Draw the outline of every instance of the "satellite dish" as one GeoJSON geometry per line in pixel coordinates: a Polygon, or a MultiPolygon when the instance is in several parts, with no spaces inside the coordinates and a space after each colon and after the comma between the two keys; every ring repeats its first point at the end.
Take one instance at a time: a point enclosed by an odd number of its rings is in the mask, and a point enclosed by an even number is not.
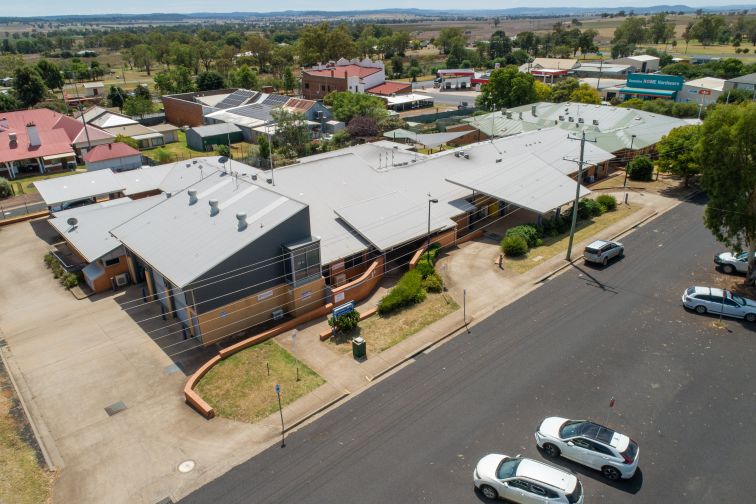
{"type": "Polygon", "coordinates": [[[70,226],[75,228],[78,223],[78,219],[74,217],[69,217],[66,222],[70,226]]]}
{"type": "Polygon", "coordinates": [[[227,162],[228,162],[229,158],[225,156],[221,156],[218,160],[219,163],[224,164],[227,162]]]}

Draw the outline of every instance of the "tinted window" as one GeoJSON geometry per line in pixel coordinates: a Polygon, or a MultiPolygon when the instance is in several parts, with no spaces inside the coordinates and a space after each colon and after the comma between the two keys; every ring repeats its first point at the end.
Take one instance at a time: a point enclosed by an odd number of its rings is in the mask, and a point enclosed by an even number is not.
{"type": "Polygon", "coordinates": [[[497,477],[501,480],[513,477],[516,473],[517,467],[519,466],[521,459],[505,459],[500,465],[497,471],[497,477]]]}
{"type": "Polygon", "coordinates": [[[546,496],[547,494],[546,490],[540,486],[536,485],[532,484],[534,485],[531,485],[531,492],[539,495],[546,496]]]}
{"type": "Polygon", "coordinates": [[[594,248],[588,247],[586,247],[585,252],[591,254],[599,254],[599,250],[594,248]]]}
{"type": "Polygon", "coordinates": [[[530,487],[530,485],[526,482],[522,480],[516,480],[509,481],[509,485],[512,487],[527,491],[529,491],[530,487]]]}
{"type": "Polygon", "coordinates": [[[594,443],[593,446],[595,451],[596,451],[602,454],[610,456],[614,456],[614,453],[608,448],[603,445],[598,443],[594,443]]]}
{"type": "Polygon", "coordinates": [[[632,440],[631,439],[627,448],[623,453],[622,451],[622,455],[627,457],[631,459],[631,460],[635,460],[638,451],[638,447],[637,443],[632,440]]]}

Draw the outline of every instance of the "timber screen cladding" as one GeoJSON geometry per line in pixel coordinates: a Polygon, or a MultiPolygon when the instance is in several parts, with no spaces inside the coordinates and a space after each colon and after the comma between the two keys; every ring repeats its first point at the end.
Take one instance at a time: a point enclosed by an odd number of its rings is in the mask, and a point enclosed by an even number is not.
{"type": "Polygon", "coordinates": [[[320,249],[320,244],[319,240],[314,240],[299,243],[292,245],[284,246],[285,262],[285,277],[287,282],[296,286],[321,276],[320,249]]]}

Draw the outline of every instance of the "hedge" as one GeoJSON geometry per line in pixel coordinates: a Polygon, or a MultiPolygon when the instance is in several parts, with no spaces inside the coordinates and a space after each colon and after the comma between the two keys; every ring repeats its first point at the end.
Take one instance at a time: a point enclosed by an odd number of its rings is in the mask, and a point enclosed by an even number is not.
{"type": "Polygon", "coordinates": [[[651,181],[652,179],[654,164],[647,156],[639,156],[630,160],[626,168],[629,178],[633,180],[644,181],[651,181]]]}
{"type": "Polygon", "coordinates": [[[0,177],[0,198],[4,198],[9,197],[13,194],[9,181],[7,179],[0,177]]]}
{"type": "Polygon", "coordinates": [[[426,277],[423,281],[422,284],[423,287],[427,292],[438,293],[442,292],[443,288],[443,281],[439,275],[434,272],[426,277]]]}
{"type": "Polygon", "coordinates": [[[341,332],[348,332],[357,327],[359,323],[360,319],[360,314],[355,310],[335,318],[333,317],[329,317],[328,322],[329,326],[334,327],[341,332]]]}
{"type": "Polygon", "coordinates": [[[599,203],[595,200],[589,199],[584,199],[579,201],[578,208],[578,217],[581,219],[588,219],[592,217],[599,216],[605,212],[605,208],[599,203]]]}
{"type": "Polygon", "coordinates": [[[537,227],[531,224],[524,224],[508,229],[504,237],[517,236],[521,236],[526,242],[528,247],[531,248],[541,244],[541,232],[537,227]]]}
{"type": "Polygon", "coordinates": [[[387,314],[409,305],[421,302],[425,299],[426,293],[422,286],[423,278],[421,272],[417,269],[413,269],[404,274],[393,288],[378,304],[378,313],[382,315],[387,314]]]}

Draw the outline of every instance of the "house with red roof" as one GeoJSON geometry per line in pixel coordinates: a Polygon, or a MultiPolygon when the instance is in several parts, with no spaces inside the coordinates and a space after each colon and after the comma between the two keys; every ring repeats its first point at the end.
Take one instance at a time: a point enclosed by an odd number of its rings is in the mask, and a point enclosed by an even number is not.
{"type": "Polygon", "coordinates": [[[58,126],[63,115],[48,109],[37,109],[0,113],[0,176],[14,178],[23,173],[42,173],[70,169],[76,167],[76,157],[68,130],[58,126]]]}
{"type": "Polygon", "coordinates": [[[94,171],[104,169],[110,169],[116,172],[125,171],[142,167],[142,157],[139,151],[129,145],[119,142],[102,145],[98,145],[84,155],[84,160],[88,171],[94,171]]]}
{"type": "Polygon", "coordinates": [[[370,89],[385,83],[385,69],[382,61],[373,61],[368,58],[361,60],[357,59],[349,60],[343,58],[335,62],[330,62],[324,65],[318,65],[302,70],[302,84],[301,89],[303,98],[313,100],[322,100],[324,96],[334,91],[348,91],[358,93],[363,93],[370,89]]]}

